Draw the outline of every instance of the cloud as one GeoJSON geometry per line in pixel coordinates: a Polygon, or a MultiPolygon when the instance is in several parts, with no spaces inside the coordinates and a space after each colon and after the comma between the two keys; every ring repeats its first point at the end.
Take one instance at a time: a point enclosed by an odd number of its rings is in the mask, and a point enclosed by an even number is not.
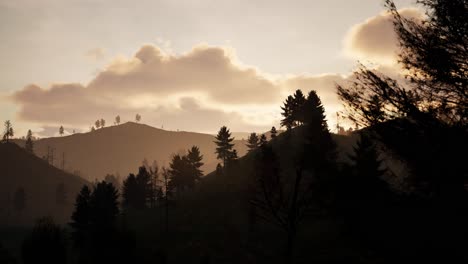
{"type": "Polygon", "coordinates": [[[175,55],[166,53],[157,46],[144,45],[130,58],[118,57],[86,85],[75,83],[55,84],[46,88],[35,85],[29,85],[14,93],[12,98],[19,108],[17,114],[20,119],[54,126],[61,124],[76,127],[80,126],[86,128],[99,118],[105,118],[109,125],[117,114],[124,120],[132,120],[136,113],[142,114],[146,122],[158,126],[164,124],[166,128],[209,132],[216,131],[220,125],[227,125],[238,131],[261,131],[278,124],[280,117],[280,106],[285,97],[297,89],[301,89],[305,92],[315,89],[322,98],[326,107],[333,111],[340,107],[336,94],[335,83],[342,81],[346,78],[335,74],[315,76],[301,75],[276,76],[265,73],[254,67],[241,64],[232,48],[203,45],[196,46],[187,53],[175,55]]]}
{"type": "MultiPolygon", "coordinates": [[[[386,11],[376,16],[372,17],[361,23],[354,25],[350,30],[345,38],[345,54],[352,58],[387,65],[395,64],[398,50],[398,45],[397,36],[394,30],[392,15],[386,11]]],[[[419,9],[413,8],[406,8],[399,11],[402,16],[409,19],[419,20],[423,18],[424,14],[419,9]]]]}
{"type": "Polygon", "coordinates": [[[95,48],[87,51],[85,51],[87,52],[83,55],[87,58],[93,61],[99,61],[103,60],[106,56],[106,50],[102,48],[95,48]]]}

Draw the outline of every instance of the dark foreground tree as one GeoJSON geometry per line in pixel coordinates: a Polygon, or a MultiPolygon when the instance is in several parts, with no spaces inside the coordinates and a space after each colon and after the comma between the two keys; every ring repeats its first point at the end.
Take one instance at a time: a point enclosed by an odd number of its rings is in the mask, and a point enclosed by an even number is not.
{"type": "Polygon", "coordinates": [[[21,253],[24,264],[40,263],[61,264],[67,263],[67,243],[65,234],[61,227],[55,224],[51,218],[43,218],[38,220],[31,233],[24,241],[22,245],[21,253]]]}
{"type": "Polygon", "coordinates": [[[90,198],[90,220],[91,228],[95,230],[102,230],[111,229],[115,227],[117,215],[119,214],[118,199],[118,192],[112,184],[102,181],[95,186],[90,198]]]}
{"type": "Polygon", "coordinates": [[[304,142],[302,150],[298,150],[293,162],[294,169],[292,173],[281,172],[279,159],[271,146],[265,143],[261,145],[255,164],[256,181],[255,192],[251,201],[257,212],[258,217],[277,226],[287,233],[285,256],[288,263],[293,262],[293,255],[294,243],[301,223],[305,217],[325,211],[330,205],[332,189],[332,183],[336,176],[335,146],[328,129],[325,118],[324,110],[319,97],[311,90],[305,102],[302,101],[300,120],[295,123],[303,125],[304,142]]]}
{"type": "Polygon", "coordinates": [[[75,204],[75,208],[72,214],[71,219],[70,225],[72,229],[72,237],[75,247],[79,248],[83,248],[85,242],[89,235],[90,229],[90,215],[91,211],[90,206],[91,192],[89,188],[85,184],[82,188],[76,198],[75,204]]]}
{"type": "Polygon", "coordinates": [[[347,86],[338,86],[338,93],[347,108],[350,118],[374,133],[388,154],[402,162],[407,170],[407,176],[396,174],[409,194],[393,215],[405,215],[406,223],[391,223],[396,229],[382,237],[381,245],[388,243],[389,251],[406,256],[415,255],[425,258],[418,261],[459,261],[466,255],[462,248],[468,245],[467,239],[461,239],[459,234],[467,232],[467,204],[468,200],[466,186],[468,175],[463,154],[468,147],[467,121],[468,97],[467,89],[468,77],[467,73],[468,43],[468,6],[465,0],[423,0],[418,2],[426,11],[426,16],[419,21],[406,19],[401,16],[392,1],[386,1],[389,10],[393,16],[395,28],[400,46],[399,55],[400,64],[405,70],[407,82],[399,82],[375,70],[369,69],[363,66],[355,73],[356,81],[347,86]],[[406,248],[413,245],[421,245],[411,252],[406,248]],[[392,247],[399,244],[398,251],[392,247]]]}

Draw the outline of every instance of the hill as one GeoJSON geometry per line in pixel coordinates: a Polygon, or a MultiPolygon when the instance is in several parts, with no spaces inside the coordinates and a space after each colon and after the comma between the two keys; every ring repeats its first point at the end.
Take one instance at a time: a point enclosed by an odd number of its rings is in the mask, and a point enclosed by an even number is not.
{"type": "MultiPolygon", "coordinates": [[[[169,164],[171,155],[185,151],[194,145],[199,147],[204,159],[205,164],[202,168],[205,173],[214,170],[217,164],[215,152],[214,136],[207,134],[179,131],[181,132],[163,130],[146,125],[132,122],[128,122],[117,126],[112,126],[99,129],[92,132],[75,134],[69,136],[46,138],[34,141],[34,153],[40,157],[46,156],[48,147],[54,150],[54,165],[60,168],[65,154],[65,170],[75,172],[87,180],[103,179],[106,174],[119,174],[122,178],[136,171],[145,158],[151,163],[156,160],[160,166],[169,164]]],[[[236,148],[240,156],[246,153],[245,141],[235,139],[236,148]]],[[[24,141],[17,140],[18,145],[24,146],[24,141]]]]}
{"type": "Polygon", "coordinates": [[[81,187],[85,184],[90,183],[79,177],[62,171],[50,165],[43,160],[27,152],[15,144],[9,143],[0,144],[0,207],[0,224],[20,224],[24,223],[29,224],[37,218],[50,215],[60,222],[68,221],[74,202],[75,197],[81,187]],[[13,201],[15,192],[20,188],[24,188],[25,194],[25,209],[19,212],[15,210],[13,201]],[[64,205],[59,205],[56,201],[56,192],[57,188],[60,184],[64,185],[66,197],[64,205]]]}

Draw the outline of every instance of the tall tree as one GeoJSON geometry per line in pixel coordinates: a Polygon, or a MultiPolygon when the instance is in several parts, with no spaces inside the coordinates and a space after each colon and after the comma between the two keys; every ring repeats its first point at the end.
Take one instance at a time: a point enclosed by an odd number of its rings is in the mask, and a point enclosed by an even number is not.
{"type": "Polygon", "coordinates": [[[277,131],[275,127],[273,126],[270,131],[270,135],[271,139],[272,139],[276,138],[277,134],[277,131]]]}
{"type": "Polygon", "coordinates": [[[121,120],[120,116],[118,114],[115,118],[115,124],[118,125],[120,124],[121,120]]]}
{"type": "Polygon", "coordinates": [[[29,129],[26,137],[25,148],[27,152],[31,153],[35,152],[33,150],[33,146],[34,144],[32,138],[32,134],[31,130],[30,131],[29,129]]]}
{"type": "Polygon", "coordinates": [[[432,193],[445,194],[452,196],[456,193],[463,195],[466,178],[463,166],[464,160],[457,154],[468,147],[466,142],[468,121],[468,95],[466,91],[468,80],[466,59],[468,55],[466,48],[468,44],[467,31],[467,19],[468,7],[463,0],[446,1],[438,0],[417,1],[426,9],[426,16],[417,21],[403,18],[392,1],[386,1],[389,10],[393,16],[395,28],[400,45],[399,59],[410,84],[399,82],[377,71],[362,66],[355,74],[357,81],[348,86],[338,86],[338,93],[347,108],[350,118],[363,126],[372,125],[372,129],[377,133],[380,141],[410,168],[411,174],[409,178],[413,188],[427,195],[432,193]],[[407,148],[410,143],[413,147],[407,148]]]}
{"type": "Polygon", "coordinates": [[[116,219],[119,213],[118,200],[118,192],[112,184],[101,181],[95,186],[90,198],[90,220],[91,228],[96,231],[100,230],[101,231],[111,229],[115,227],[116,219]]]}
{"type": "Polygon", "coordinates": [[[151,175],[145,166],[139,166],[139,171],[135,178],[138,188],[140,197],[138,201],[139,206],[142,208],[147,208],[151,201],[153,194],[152,177],[151,175]]]}
{"type": "Polygon", "coordinates": [[[123,203],[124,207],[129,208],[136,208],[140,207],[140,205],[138,201],[140,196],[137,183],[136,178],[134,174],[130,174],[124,181],[123,183],[122,192],[123,203]]]}
{"type": "Polygon", "coordinates": [[[281,174],[279,160],[271,146],[267,145],[262,145],[255,161],[255,180],[256,178],[255,190],[250,201],[256,212],[256,216],[265,221],[273,224],[282,230],[286,232],[285,257],[286,263],[292,263],[294,243],[297,235],[299,226],[306,214],[311,212],[312,208],[309,188],[304,188],[305,182],[303,170],[300,167],[296,169],[294,177],[283,177],[281,174]]]}
{"type": "Polygon", "coordinates": [[[60,126],[59,131],[59,133],[62,137],[64,133],[64,129],[63,126],[60,126]]]}
{"type": "Polygon", "coordinates": [[[169,231],[169,205],[170,197],[172,196],[172,192],[169,185],[170,183],[170,171],[164,167],[162,167],[162,175],[164,183],[164,187],[165,213],[165,230],[167,235],[169,231]]]}
{"type": "Polygon", "coordinates": [[[306,99],[303,93],[300,89],[297,89],[294,94],[293,97],[294,98],[293,103],[292,118],[294,121],[294,126],[299,126],[303,124],[304,122],[304,116],[305,112],[303,108],[304,105],[306,101],[306,99]]]}
{"type": "Polygon", "coordinates": [[[231,136],[231,134],[229,130],[226,126],[222,126],[224,127],[221,127],[216,137],[216,139],[215,143],[217,146],[216,150],[217,158],[222,160],[223,162],[223,167],[226,167],[227,161],[233,157],[233,149],[234,143],[230,143],[235,139],[231,136]]]}
{"type": "Polygon", "coordinates": [[[112,174],[107,174],[104,179],[105,182],[110,183],[118,190],[120,190],[121,184],[120,180],[120,176],[116,176],[112,174]]]}
{"type": "Polygon", "coordinates": [[[67,244],[66,235],[63,229],[59,226],[55,224],[51,218],[43,218],[38,220],[31,233],[27,236],[22,245],[21,253],[24,264],[37,263],[41,263],[60,264],[67,263],[67,244]]]}
{"type": "Polygon", "coordinates": [[[77,196],[75,202],[75,207],[71,217],[71,221],[69,224],[72,229],[72,238],[76,247],[80,249],[84,246],[86,240],[89,235],[90,221],[90,215],[91,211],[90,207],[91,191],[88,186],[84,185],[77,196]]]}
{"type": "Polygon", "coordinates": [[[468,58],[467,46],[468,42],[468,5],[466,0],[424,0],[418,1],[426,10],[426,17],[422,18],[422,22],[404,18],[400,14],[392,0],[386,0],[386,4],[394,19],[394,25],[400,44],[399,57],[402,67],[407,70],[407,77],[414,85],[413,89],[404,94],[417,93],[410,99],[421,99],[417,107],[429,112],[441,120],[451,124],[468,124],[468,95],[466,91],[468,86],[468,66],[466,62],[468,58]]]}
{"type": "Polygon", "coordinates": [[[281,107],[282,111],[281,116],[282,114],[283,118],[281,121],[281,126],[287,128],[287,130],[290,130],[294,125],[294,114],[293,116],[294,108],[294,97],[290,95],[290,97],[289,95],[284,103],[282,104],[285,104],[281,107]]]}
{"type": "Polygon", "coordinates": [[[262,145],[268,144],[266,143],[268,142],[265,134],[262,134],[260,137],[259,143],[260,147],[262,145]]]}
{"type": "Polygon", "coordinates": [[[192,188],[195,184],[195,179],[193,176],[193,170],[191,165],[186,155],[181,155],[177,154],[173,156],[169,166],[169,170],[168,171],[170,176],[169,187],[172,192],[180,193],[187,189],[192,188]]]}
{"type": "Polygon", "coordinates": [[[259,145],[259,139],[256,133],[251,133],[248,139],[247,140],[247,144],[246,144],[248,148],[248,152],[251,152],[256,149],[259,145]]]}
{"type": "Polygon", "coordinates": [[[5,129],[3,136],[3,140],[6,140],[4,141],[9,142],[9,139],[13,137],[14,135],[14,133],[12,125],[9,119],[4,123],[5,129]]]}
{"type": "Polygon", "coordinates": [[[203,171],[201,169],[201,167],[205,164],[201,161],[203,160],[203,155],[201,155],[200,149],[196,146],[192,146],[192,148],[188,150],[187,157],[188,161],[192,168],[192,172],[194,180],[198,182],[203,175],[203,171]]]}

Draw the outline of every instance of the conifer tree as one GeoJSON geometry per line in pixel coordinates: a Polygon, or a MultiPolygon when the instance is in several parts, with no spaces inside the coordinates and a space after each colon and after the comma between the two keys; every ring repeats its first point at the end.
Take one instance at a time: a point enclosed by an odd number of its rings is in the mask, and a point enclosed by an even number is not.
{"type": "Polygon", "coordinates": [[[259,145],[261,146],[267,144],[267,142],[268,142],[265,134],[263,134],[260,136],[259,145]]]}
{"type": "Polygon", "coordinates": [[[203,175],[203,171],[201,170],[201,166],[205,165],[202,161],[203,159],[203,155],[201,155],[200,150],[197,146],[192,146],[192,148],[188,150],[187,157],[188,161],[192,167],[192,171],[193,177],[195,181],[199,181],[200,179],[203,175]]]}
{"type": "Polygon", "coordinates": [[[69,224],[72,229],[72,237],[75,247],[82,248],[84,245],[86,237],[89,235],[90,219],[90,204],[91,192],[88,186],[84,185],[77,196],[75,202],[75,207],[71,217],[71,221],[69,224]]]}
{"type": "MultiPolygon", "coordinates": [[[[217,146],[216,150],[217,158],[222,160],[223,162],[223,167],[226,167],[227,162],[234,157],[233,148],[234,144],[231,142],[235,139],[231,136],[231,134],[229,130],[226,126],[223,126],[219,131],[216,137],[216,139],[215,143],[217,146]]],[[[235,154],[236,158],[237,158],[237,153],[235,154]]]]}
{"type": "Polygon", "coordinates": [[[270,131],[270,135],[271,139],[272,139],[276,138],[277,134],[277,131],[275,127],[273,126],[270,131]]]}
{"type": "Polygon", "coordinates": [[[283,104],[284,104],[281,108],[283,112],[280,114],[284,117],[283,118],[281,121],[281,125],[282,127],[286,127],[287,130],[291,130],[289,129],[293,128],[294,122],[294,118],[293,114],[294,110],[294,99],[292,95],[288,96],[286,100],[283,104]]]}
{"type": "Polygon", "coordinates": [[[118,192],[112,184],[103,181],[98,183],[97,183],[91,195],[90,200],[90,222],[92,230],[100,232],[106,230],[113,229],[115,226],[117,215],[119,214],[118,199],[118,192]]]}
{"type": "Polygon", "coordinates": [[[259,139],[256,133],[251,133],[247,141],[248,152],[250,152],[256,149],[259,145],[259,139]]]}
{"type": "Polygon", "coordinates": [[[131,174],[124,180],[123,184],[122,191],[123,204],[125,208],[137,208],[139,207],[138,200],[139,195],[138,191],[138,187],[135,175],[131,174]]]}
{"type": "Polygon", "coordinates": [[[32,134],[31,130],[30,131],[29,129],[26,137],[25,148],[27,152],[31,153],[35,152],[33,150],[33,146],[34,144],[32,138],[32,134]]]}
{"type": "Polygon", "coordinates": [[[59,131],[59,133],[62,137],[64,133],[64,129],[63,126],[60,126],[59,131]]]}

